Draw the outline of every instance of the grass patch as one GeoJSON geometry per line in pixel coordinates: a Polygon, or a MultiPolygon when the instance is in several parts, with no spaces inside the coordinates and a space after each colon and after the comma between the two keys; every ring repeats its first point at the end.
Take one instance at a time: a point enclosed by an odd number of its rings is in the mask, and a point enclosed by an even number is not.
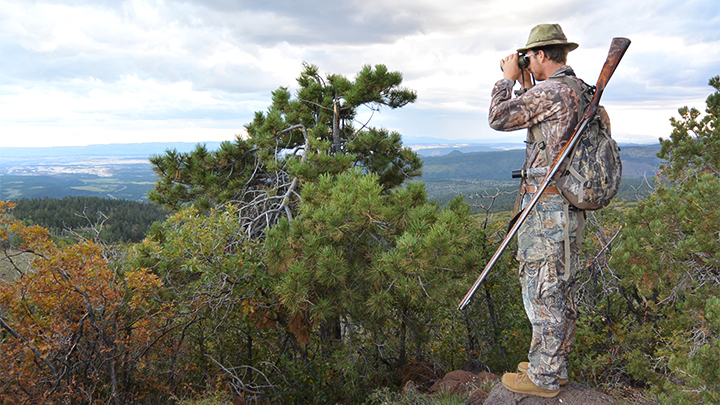
{"type": "Polygon", "coordinates": [[[106,178],[102,179],[80,179],[86,185],[82,186],[78,186],[70,187],[71,189],[78,190],[100,193],[104,193],[116,191],[125,187],[122,181],[115,179],[111,179],[106,178]]]}
{"type": "Polygon", "coordinates": [[[220,391],[215,391],[206,394],[198,398],[192,399],[186,399],[179,402],[179,405],[231,405],[233,404],[230,397],[227,393],[220,391]]]}
{"type": "Polygon", "coordinates": [[[0,277],[3,281],[10,282],[16,280],[20,275],[15,266],[21,271],[26,273],[32,270],[31,264],[35,257],[32,253],[23,253],[10,248],[7,253],[8,255],[12,256],[12,262],[4,255],[0,257],[0,277]]]}
{"type": "Polygon", "coordinates": [[[458,394],[445,393],[431,394],[423,394],[412,390],[405,394],[390,391],[388,388],[383,388],[372,393],[369,397],[365,405],[463,405],[468,397],[468,393],[458,394]]]}

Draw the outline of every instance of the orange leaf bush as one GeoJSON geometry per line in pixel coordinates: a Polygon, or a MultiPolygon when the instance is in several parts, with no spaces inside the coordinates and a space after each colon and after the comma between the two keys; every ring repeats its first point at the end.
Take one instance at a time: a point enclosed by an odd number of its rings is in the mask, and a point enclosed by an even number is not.
{"type": "Polygon", "coordinates": [[[165,337],[174,325],[170,306],[157,302],[152,293],[163,283],[147,269],[138,269],[121,274],[109,267],[102,247],[90,240],[58,248],[46,230],[36,226],[26,226],[8,216],[12,203],[0,202],[0,246],[2,250],[2,265],[12,271],[14,277],[0,283],[0,349],[4,355],[0,357],[0,396],[2,403],[133,403],[158,400],[167,397],[167,383],[175,378],[174,372],[165,372],[161,378],[158,366],[148,372],[141,365],[161,359],[160,364],[167,363],[169,344],[163,344],[165,337]]]}

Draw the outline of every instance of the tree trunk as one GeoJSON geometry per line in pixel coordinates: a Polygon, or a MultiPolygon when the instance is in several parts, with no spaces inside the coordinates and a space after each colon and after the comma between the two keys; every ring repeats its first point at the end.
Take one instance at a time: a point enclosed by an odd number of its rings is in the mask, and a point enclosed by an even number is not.
{"type": "Polygon", "coordinates": [[[407,358],[406,346],[407,334],[407,327],[405,313],[403,310],[402,317],[400,327],[399,335],[400,345],[398,363],[398,368],[403,366],[406,362],[407,358]]]}
{"type": "Polygon", "coordinates": [[[493,300],[489,289],[487,284],[484,284],[485,295],[485,299],[488,307],[489,317],[490,317],[493,329],[493,337],[494,343],[500,354],[502,358],[507,358],[506,350],[502,342],[502,332],[500,329],[499,323],[496,312],[495,313],[493,300]]]}
{"type": "Polygon", "coordinates": [[[341,141],[339,125],[339,111],[338,100],[339,99],[335,98],[333,104],[333,125],[332,129],[333,141],[333,153],[341,153],[341,141]]]}

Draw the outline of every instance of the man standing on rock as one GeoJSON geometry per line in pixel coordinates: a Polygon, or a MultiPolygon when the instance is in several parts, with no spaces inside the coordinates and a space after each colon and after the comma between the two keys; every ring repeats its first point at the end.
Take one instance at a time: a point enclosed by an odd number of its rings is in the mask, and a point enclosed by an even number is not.
{"type": "MultiPolygon", "coordinates": [[[[518,231],[517,256],[525,310],[532,326],[532,339],[529,352],[529,362],[519,363],[517,373],[506,373],[501,380],[509,391],[553,398],[559,393],[559,387],[568,381],[568,358],[573,349],[577,314],[574,289],[578,248],[576,237],[578,221],[583,219],[583,212],[574,210],[559,192],[552,182],[518,231]]],[[[523,169],[546,167],[552,163],[578,124],[581,104],[577,89],[587,88],[566,63],[568,53],[578,47],[577,43],[568,42],[559,24],[540,24],[532,29],[525,47],[501,60],[503,79],[496,83],[493,90],[489,116],[490,127],[506,132],[528,127],[526,158],[523,169]],[[527,63],[527,70],[519,66],[519,54],[523,54],[527,63]],[[522,88],[511,95],[516,80],[522,88]],[[539,83],[533,86],[531,74],[539,83]]],[[[528,204],[543,178],[524,178],[520,190],[523,209],[528,204]]]]}

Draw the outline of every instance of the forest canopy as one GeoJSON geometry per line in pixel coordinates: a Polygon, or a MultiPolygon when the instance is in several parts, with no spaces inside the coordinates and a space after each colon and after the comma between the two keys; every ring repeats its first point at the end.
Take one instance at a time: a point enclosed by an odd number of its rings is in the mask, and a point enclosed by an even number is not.
{"type": "Polygon", "coordinates": [[[18,200],[12,212],[15,217],[27,224],[38,225],[47,229],[53,234],[59,236],[70,236],[74,233],[84,233],[86,237],[96,237],[108,243],[129,242],[137,243],[143,240],[152,222],[163,221],[170,212],[165,209],[156,205],[132,201],[110,199],[95,197],[65,197],[61,199],[46,198],[22,199],[18,200]]]}

